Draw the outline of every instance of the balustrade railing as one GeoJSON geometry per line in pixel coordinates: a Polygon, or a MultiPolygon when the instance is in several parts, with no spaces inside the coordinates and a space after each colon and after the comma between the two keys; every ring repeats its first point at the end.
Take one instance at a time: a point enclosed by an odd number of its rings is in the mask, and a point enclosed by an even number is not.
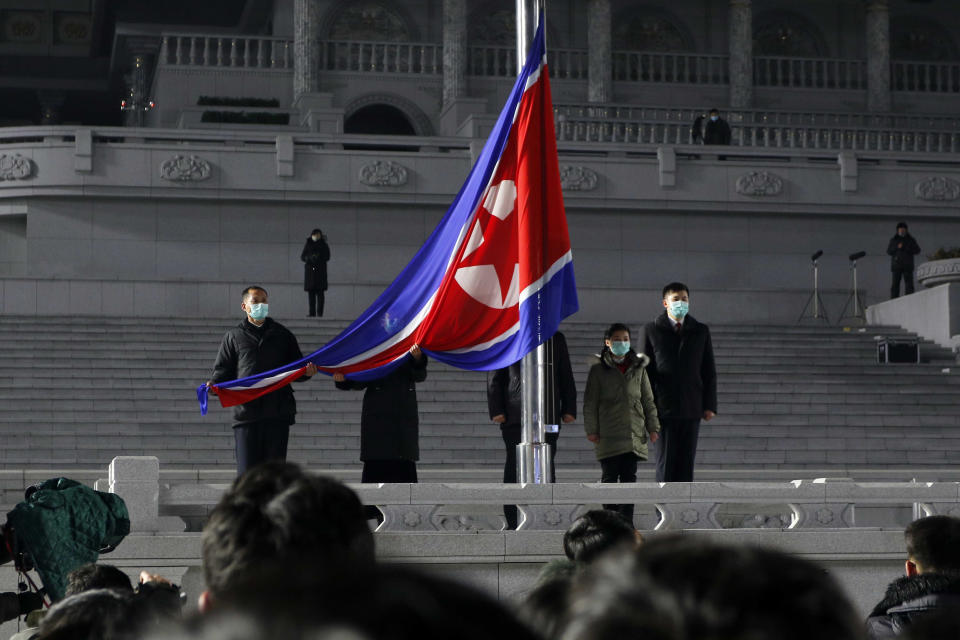
{"type": "MultiPolygon", "coordinates": [[[[478,76],[515,77],[517,73],[516,64],[516,50],[510,46],[472,46],[468,48],[468,57],[467,68],[469,74],[478,76]]],[[[577,80],[586,79],[588,72],[588,52],[584,49],[548,49],[548,63],[551,78],[577,80]]]]}
{"type": "Polygon", "coordinates": [[[826,89],[865,90],[867,85],[866,74],[866,64],[865,60],[846,59],[776,57],[754,57],[754,86],[769,87],[826,89]]]}
{"type": "Polygon", "coordinates": [[[729,84],[729,69],[728,56],[687,53],[668,53],[633,51],[614,51],[612,55],[612,74],[615,81],[667,83],[709,84],[729,84]]]}
{"type": "Polygon", "coordinates": [[[892,68],[891,88],[895,91],[943,93],[955,93],[960,92],[960,63],[949,63],[914,61],[893,61],[892,68]]]}
{"type": "MultiPolygon", "coordinates": [[[[960,131],[960,117],[946,116],[885,113],[841,112],[745,109],[726,111],[722,115],[730,124],[771,125],[786,125],[814,127],[841,127],[960,131]]],[[[696,117],[705,115],[705,109],[699,108],[642,105],[577,103],[555,103],[554,108],[556,115],[571,119],[590,118],[609,120],[630,120],[641,121],[693,123],[696,117]]]]}
{"type": "MultiPolygon", "coordinates": [[[[638,518],[642,529],[713,529],[768,528],[809,530],[857,527],[855,507],[911,507],[915,517],[954,512],[960,505],[960,482],[892,482],[858,483],[848,478],[797,480],[789,482],[603,483],[511,484],[486,483],[350,484],[365,505],[376,505],[386,517],[378,531],[416,531],[498,529],[502,527],[500,516],[476,518],[477,507],[488,514],[493,507],[498,513],[502,504],[517,504],[524,518],[520,530],[565,530],[579,512],[599,504],[633,503],[648,506],[638,518]],[[462,526],[471,521],[488,522],[480,526],[462,526]]],[[[189,481],[172,484],[161,482],[158,459],[151,456],[113,458],[107,479],[97,480],[97,487],[123,496],[130,513],[132,531],[147,531],[169,526],[182,528],[184,522],[200,523],[222,496],[229,485],[200,483],[189,481]]]]}
{"type": "Polygon", "coordinates": [[[233,67],[263,69],[292,69],[292,41],[283,38],[235,36],[216,36],[200,34],[163,34],[159,58],[159,65],[203,66],[208,67],[233,67]]]}
{"type": "Polygon", "coordinates": [[[320,47],[320,65],[323,70],[332,71],[421,74],[442,74],[442,45],[430,43],[357,41],[323,41],[320,47]]]}
{"type": "MultiPolygon", "coordinates": [[[[163,65],[273,69],[292,69],[293,41],[286,38],[175,33],[163,35],[159,61],[163,65]]],[[[338,71],[425,74],[440,74],[443,66],[442,43],[350,41],[322,41],[320,65],[324,71],[338,71]]],[[[612,74],[615,81],[711,85],[729,85],[729,57],[725,55],[636,51],[614,51],[612,55],[612,74]]],[[[760,87],[861,90],[867,89],[866,60],[853,59],[807,58],[760,56],[754,58],[754,85],[760,87]]],[[[893,91],[941,93],[960,93],[960,62],[892,61],[891,66],[891,87],[893,91]]],[[[467,73],[478,76],[513,77],[516,73],[516,49],[510,46],[468,46],[467,73]]],[[[547,51],[552,78],[578,80],[587,79],[588,53],[586,49],[553,49],[547,51]]]]}
{"type": "MultiPolygon", "coordinates": [[[[843,126],[808,126],[742,123],[731,123],[732,144],[736,146],[785,149],[846,150],[940,153],[955,153],[960,150],[960,132],[937,130],[912,130],[881,128],[863,128],[843,126]]],[[[555,123],[558,141],[570,142],[625,143],[648,144],[693,144],[690,121],[666,121],[588,118],[557,114],[555,123]]]]}

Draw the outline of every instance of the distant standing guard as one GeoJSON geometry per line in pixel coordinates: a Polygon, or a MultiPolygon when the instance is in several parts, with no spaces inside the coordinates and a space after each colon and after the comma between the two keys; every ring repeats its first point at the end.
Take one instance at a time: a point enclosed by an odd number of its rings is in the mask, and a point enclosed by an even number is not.
{"type": "MultiPolygon", "coordinates": [[[[246,316],[238,326],[227,331],[222,340],[208,386],[272,370],[303,358],[296,338],[288,329],[268,316],[269,308],[266,290],[258,286],[248,286],[242,293],[241,308],[246,316]]],[[[296,405],[292,386],[288,385],[248,402],[234,407],[234,420],[235,452],[239,476],[250,468],[268,460],[285,460],[290,426],[295,423],[296,405]]],[[[317,371],[316,366],[310,363],[302,380],[312,377],[317,371]]]]}
{"type": "Polygon", "coordinates": [[[903,279],[905,295],[914,294],[914,280],[913,276],[914,266],[914,256],[919,254],[921,250],[917,242],[908,231],[908,226],[906,222],[898,222],[896,232],[888,244],[887,252],[891,257],[892,282],[891,287],[891,300],[900,296],[900,280],[903,279]]]}
{"type": "Polygon", "coordinates": [[[689,289],[684,283],[674,282],[663,287],[662,300],[665,311],[656,320],[645,327],[645,353],[650,359],[647,371],[651,379],[658,409],[661,432],[656,446],[657,452],[656,478],[658,482],[692,482],[698,437],[701,419],[708,421],[715,417],[717,409],[717,391],[716,368],[709,328],[689,315],[689,289]]]}
{"type": "Polygon", "coordinates": [[[703,144],[708,145],[730,145],[732,141],[732,137],[731,130],[727,122],[721,118],[717,109],[712,109],[709,113],[709,118],[706,123],[703,134],[703,144]]]}
{"type": "Polygon", "coordinates": [[[325,291],[328,287],[327,276],[327,263],[330,258],[330,251],[326,237],[320,229],[314,229],[307,239],[301,254],[301,259],[305,264],[304,289],[308,294],[309,310],[308,317],[322,317],[324,311],[325,291]]]}

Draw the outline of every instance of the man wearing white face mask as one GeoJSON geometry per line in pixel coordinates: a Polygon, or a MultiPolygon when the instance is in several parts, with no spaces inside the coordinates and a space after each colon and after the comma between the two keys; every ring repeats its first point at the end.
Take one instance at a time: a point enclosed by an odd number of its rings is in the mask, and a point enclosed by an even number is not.
{"type": "MultiPolygon", "coordinates": [[[[288,329],[268,316],[269,309],[266,289],[258,286],[250,286],[243,290],[241,308],[247,317],[224,335],[208,385],[246,377],[286,365],[303,357],[296,338],[288,329]]],[[[248,402],[234,407],[234,420],[235,452],[239,476],[248,469],[268,460],[285,460],[290,426],[295,423],[296,404],[292,387],[288,385],[248,402]]],[[[316,374],[316,366],[310,363],[301,381],[316,374]]]]}
{"type": "Polygon", "coordinates": [[[710,421],[717,413],[716,369],[709,328],[689,315],[689,290],[685,284],[674,281],[663,288],[664,313],[645,327],[645,353],[651,359],[647,370],[650,376],[656,398],[661,427],[661,435],[657,444],[657,468],[656,477],[658,482],[692,482],[695,457],[701,419],[710,421]]]}

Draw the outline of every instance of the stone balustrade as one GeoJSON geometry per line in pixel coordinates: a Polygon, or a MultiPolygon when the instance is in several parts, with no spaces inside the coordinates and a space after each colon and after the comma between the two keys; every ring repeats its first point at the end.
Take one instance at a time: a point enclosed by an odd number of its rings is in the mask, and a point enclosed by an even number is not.
{"type": "MultiPolygon", "coordinates": [[[[723,112],[723,117],[732,125],[790,125],[800,127],[836,127],[876,129],[960,131],[960,117],[924,114],[847,112],[803,110],[736,109],[723,112]]],[[[705,108],[700,108],[610,103],[571,103],[561,102],[554,105],[555,114],[564,119],[575,120],[583,118],[591,118],[608,121],[622,120],[627,121],[673,122],[691,124],[696,117],[705,115],[705,108]]]]}
{"type": "Polygon", "coordinates": [[[895,91],[908,92],[943,93],[955,93],[960,92],[960,64],[953,62],[914,61],[893,61],[891,72],[891,89],[895,91]]]}
{"type": "Polygon", "coordinates": [[[691,53],[675,53],[632,51],[613,51],[612,56],[612,76],[614,80],[622,82],[640,82],[725,85],[729,84],[729,56],[691,53]]]}
{"type": "Polygon", "coordinates": [[[435,43],[359,41],[324,41],[320,47],[320,69],[327,71],[386,73],[409,74],[442,74],[443,57],[441,44],[435,43]]]}
{"type": "Polygon", "coordinates": [[[866,90],[867,84],[866,61],[862,60],[848,59],[778,57],[754,57],[754,86],[815,89],[844,90],[866,90]]]}
{"type": "MultiPolygon", "coordinates": [[[[491,531],[501,529],[500,505],[517,504],[522,516],[521,530],[563,531],[584,511],[602,504],[632,503],[641,506],[637,514],[638,527],[645,530],[727,529],[766,528],[793,530],[849,529],[857,527],[856,507],[910,508],[915,516],[960,512],[960,482],[882,482],[860,483],[844,478],[769,482],[632,483],[628,484],[564,483],[545,485],[478,483],[350,484],[365,504],[377,506],[385,516],[379,532],[491,531]]],[[[182,530],[184,521],[195,530],[229,486],[191,482],[163,483],[159,482],[159,464],[156,457],[116,457],[110,464],[109,479],[98,481],[98,485],[125,498],[135,532],[182,530]]]]}
{"type": "Polygon", "coordinates": [[[162,35],[159,64],[165,66],[238,67],[256,69],[292,69],[292,41],[284,38],[257,36],[225,36],[202,34],[179,34],[171,33],[162,35]]]}
{"type": "MultiPolygon", "coordinates": [[[[909,130],[882,128],[731,123],[732,144],[736,146],[781,149],[847,150],[856,151],[954,153],[960,150],[960,133],[940,130],[909,130]]],[[[623,143],[677,145],[693,144],[691,122],[638,120],[634,121],[620,119],[614,120],[558,115],[556,119],[557,140],[562,141],[606,143],[623,143]]]]}
{"type": "MultiPolygon", "coordinates": [[[[257,69],[292,69],[293,40],[287,38],[207,34],[165,33],[158,63],[164,66],[235,67],[257,69]]],[[[442,74],[442,43],[329,40],[320,44],[320,68],[327,71],[426,74],[442,74]]],[[[612,76],[615,81],[699,85],[729,85],[729,55],[680,52],[621,51],[612,51],[612,76]]],[[[866,91],[866,60],[854,59],[758,56],[754,58],[753,85],[763,87],[866,91]]],[[[891,66],[891,89],[899,92],[952,93],[960,92],[960,64],[917,61],[892,61],[891,66]]],[[[490,77],[514,77],[516,73],[516,48],[511,46],[474,45],[468,47],[468,74],[490,77]]],[[[576,48],[549,48],[548,59],[552,77],[560,79],[583,80],[587,78],[588,50],[576,48]]]]}
{"type": "MultiPolygon", "coordinates": [[[[165,66],[236,67],[256,69],[292,69],[293,41],[287,38],[180,33],[165,33],[158,63],[165,66]]],[[[438,42],[396,42],[329,40],[320,44],[320,68],[327,71],[427,74],[436,75],[443,72],[443,45],[438,42]]],[[[729,56],[703,53],[643,51],[613,51],[611,75],[615,81],[705,85],[728,85],[730,81],[729,56]]],[[[865,91],[867,87],[866,61],[858,59],[756,56],[753,65],[754,86],[762,87],[865,91]]],[[[960,63],[895,60],[890,65],[891,87],[893,91],[931,93],[957,93],[960,89],[960,63]]],[[[478,76],[511,77],[516,76],[516,48],[509,46],[475,45],[468,47],[467,73],[478,76]]],[[[551,75],[561,80],[582,80],[587,78],[588,49],[551,49],[547,52],[551,75]]]]}

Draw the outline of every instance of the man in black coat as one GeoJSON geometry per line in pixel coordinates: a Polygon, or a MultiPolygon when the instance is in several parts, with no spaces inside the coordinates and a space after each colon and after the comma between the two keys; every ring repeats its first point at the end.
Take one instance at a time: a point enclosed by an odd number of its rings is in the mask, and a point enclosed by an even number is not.
{"type": "Polygon", "coordinates": [[[342,373],[335,373],[332,378],[340,390],[364,390],[361,420],[360,455],[363,466],[361,483],[417,483],[416,462],[419,458],[418,430],[419,418],[416,391],[416,383],[425,381],[427,374],[427,357],[415,344],[409,351],[410,356],[395,369],[383,377],[365,382],[347,380],[342,373]]]}
{"type": "Polygon", "coordinates": [[[661,427],[660,438],[656,444],[657,456],[656,478],[658,482],[692,482],[697,443],[701,419],[709,421],[716,415],[717,407],[716,368],[709,328],[689,315],[689,290],[684,283],[674,282],[665,286],[662,293],[665,312],[645,327],[645,353],[650,359],[647,371],[650,377],[656,399],[661,427]]]}
{"type": "Polygon", "coordinates": [[[904,280],[905,295],[913,294],[914,290],[913,272],[914,268],[914,256],[919,254],[921,250],[916,240],[909,234],[907,222],[898,222],[896,233],[891,239],[888,244],[887,252],[891,257],[892,282],[891,287],[891,299],[899,297],[900,289],[900,279],[904,280]]]}
{"type": "MultiPolygon", "coordinates": [[[[267,291],[260,286],[250,286],[243,291],[241,308],[247,316],[238,326],[227,331],[222,340],[208,385],[242,378],[274,369],[291,363],[303,357],[295,336],[285,327],[268,316],[267,291]]],[[[235,451],[239,476],[253,466],[269,460],[285,460],[290,426],[295,423],[296,404],[292,387],[288,385],[246,403],[234,407],[234,421],[235,451]]],[[[316,373],[316,367],[311,362],[301,380],[308,379],[316,373]]]]}
{"type": "Polygon", "coordinates": [[[904,530],[908,558],[905,564],[906,575],[890,584],[883,599],[874,609],[867,620],[868,637],[874,640],[899,636],[911,625],[938,612],[957,612],[960,608],[960,519],[948,516],[931,516],[914,521],[904,530]]]}
{"type": "MultiPolygon", "coordinates": [[[[516,362],[508,367],[497,370],[488,375],[487,393],[489,414],[492,421],[499,424],[506,451],[503,479],[504,483],[517,483],[516,447],[521,443],[522,404],[521,363],[516,362]]],[[[576,419],[577,393],[565,337],[559,330],[551,339],[554,385],[554,401],[547,424],[557,424],[557,432],[546,432],[546,440],[551,450],[551,478],[555,481],[555,461],[560,423],[570,423],[576,419]]],[[[516,529],[518,522],[517,508],[513,505],[504,505],[504,513],[508,530],[516,529]]]]}
{"type": "Polygon", "coordinates": [[[328,286],[327,277],[327,263],[330,258],[330,250],[325,236],[320,229],[314,229],[307,239],[301,254],[301,260],[305,263],[304,290],[308,293],[309,317],[323,316],[324,306],[324,293],[328,286]]]}
{"type": "Polygon", "coordinates": [[[732,141],[732,137],[731,130],[727,122],[721,118],[717,109],[711,109],[710,113],[703,132],[703,144],[708,145],[730,145],[732,141]]]}

